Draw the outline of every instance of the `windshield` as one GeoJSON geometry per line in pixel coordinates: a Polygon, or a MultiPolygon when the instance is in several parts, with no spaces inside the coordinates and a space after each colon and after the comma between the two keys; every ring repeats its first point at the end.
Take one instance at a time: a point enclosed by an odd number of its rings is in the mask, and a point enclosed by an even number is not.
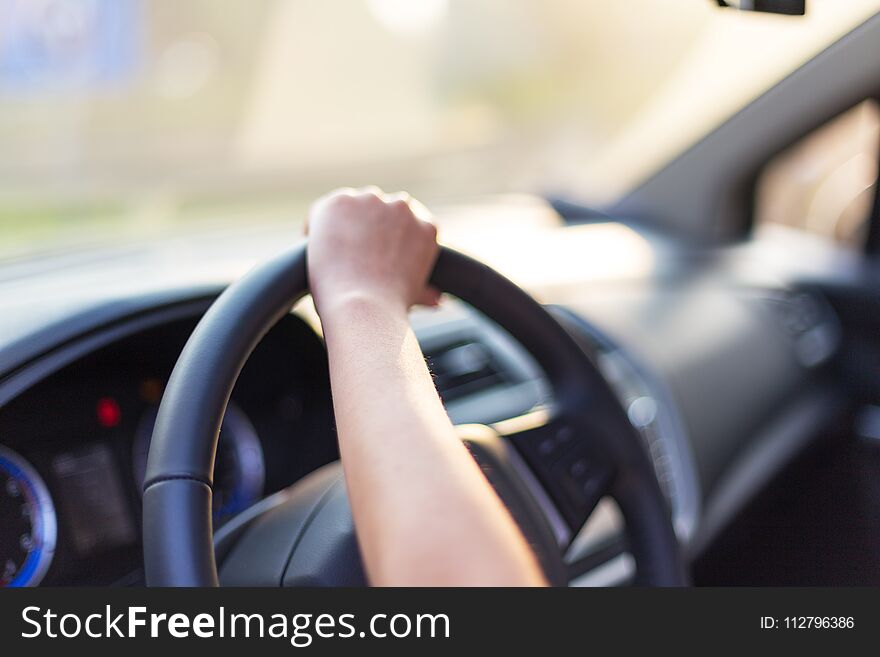
{"type": "Polygon", "coordinates": [[[488,193],[527,192],[563,194],[592,205],[608,203],[818,51],[880,9],[880,0],[810,0],[806,18],[783,17],[720,9],[708,0],[303,0],[230,2],[203,0],[0,0],[0,256],[6,257],[100,240],[154,235],[213,222],[299,221],[311,197],[341,185],[378,184],[388,189],[407,189],[431,203],[488,193]]]}

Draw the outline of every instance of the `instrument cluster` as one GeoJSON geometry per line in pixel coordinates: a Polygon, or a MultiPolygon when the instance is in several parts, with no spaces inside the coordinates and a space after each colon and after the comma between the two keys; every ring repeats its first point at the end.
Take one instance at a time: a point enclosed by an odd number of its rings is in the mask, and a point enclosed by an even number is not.
{"type": "MultiPolygon", "coordinates": [[[[84,357],[49,376],[0,409],[0,586],[67,585],[136,585],[142,583],[141,492],[152,430],[165,384],[178,355],[197,318],[167,324],[126,337],[84,357]]],[[[213,520],[216,527],[262,498],[287,486],[315,468],[337,458],[327,381],[326,360],[320,340],[303,321],[291,314],[264,339],[241,374],[222,424],[215,466],[213,520]]]]}

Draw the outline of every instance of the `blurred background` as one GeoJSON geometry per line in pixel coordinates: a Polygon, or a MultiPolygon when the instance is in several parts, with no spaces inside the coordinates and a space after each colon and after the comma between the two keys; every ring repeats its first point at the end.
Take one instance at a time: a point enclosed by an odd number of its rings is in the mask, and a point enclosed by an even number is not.
{"type": "MultiPolygon", "coordinates": [[[[880,0],[810,0],[805,18],[722,10],[707,0],[187,0],[0,0],[0,257],[8,258],[95,242],[134,239],[242,222],[301,221],[309,200],[335,186],[374,183],[393,190],[406,188],[432,205],[492,193],[523,192],[562,195],[599,207],[612,201],[788,73],[880,9],[880,0]]],[[[876,176],[850,160],[877,144],[877,106],[865,106],[836,132],[858,133],[856,152],[823,149],[825,164],[798,169],[799,185],[817,188],[845,163],[853,174],[826,185],[812,224],[823,226],[823,207],[841,217],[840,200],[826,190],[841,186],[848,205],[876,176]]],[[[776,174],[784,182],[763,186],[759,195],[770,221],[788,222],[805,208],[790,206],[792,175],[776,174]]],[[[835,220],[832,231],[850,230],[835,220]]]]}

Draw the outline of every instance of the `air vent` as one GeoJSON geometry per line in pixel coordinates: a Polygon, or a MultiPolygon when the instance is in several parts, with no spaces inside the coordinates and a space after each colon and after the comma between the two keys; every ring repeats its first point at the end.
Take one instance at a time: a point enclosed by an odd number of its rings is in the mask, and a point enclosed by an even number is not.
{"type": "Polygon", "coordinates": [[[479,342],[464,340],[435,348],[427,356],[428,365],[434,377],[435,384],[443,400],[447,402],[505,383],[503,372],[487,346],[479,342]]]}

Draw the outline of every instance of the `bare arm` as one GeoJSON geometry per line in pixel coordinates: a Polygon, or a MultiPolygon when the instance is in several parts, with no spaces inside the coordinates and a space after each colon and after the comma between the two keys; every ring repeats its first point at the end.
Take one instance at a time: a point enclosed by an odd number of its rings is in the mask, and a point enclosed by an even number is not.
{"type": "Polygon", "coordinates": [[[425,285],[436,255],[436,233],[433,226],[414,217],[408,197],[384,197],[377,190],[357,193],[350,190],[319,200],[310,217],[309,273],[328,348],[332,387],[342,461],[360,544],[371,583],[382,586],[479,585],[542,585],[546,582],[523,536],[458,437],[441,403],[408,320],[408,308],[415,303],[436,303],[437,294],[425,285]]]}

